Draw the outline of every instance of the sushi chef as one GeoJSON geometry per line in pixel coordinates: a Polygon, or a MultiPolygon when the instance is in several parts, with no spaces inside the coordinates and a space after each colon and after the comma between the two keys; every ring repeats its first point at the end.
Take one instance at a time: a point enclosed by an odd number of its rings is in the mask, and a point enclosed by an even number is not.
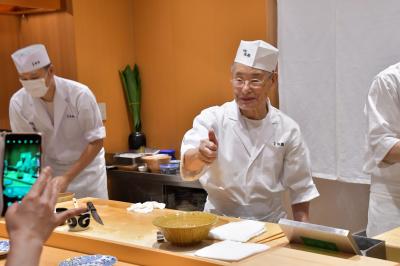
{"type": "Polygon", "coordinates": [[[231,84],[233,90],[234,100],[219,106],[215,106],[205,109],[194,119],[193,126],[184,136],[181,147],[181,174],[184,180],[194,180],[198,179],[208,194],[205,210],[216,214],[264,221],[275,222],[287,215],[283,205],[282,196],[284,191],[289,191],[293,216],[295,220],[307,222],[309,218],[309,202],[320,195],[312,179],[308,150],[303,138],[298,124],[288,116],[272,106],[268,97],[271,89],[277,80],[276,72],[278,57],[278,49],[263,41],[256,41],[241,41],[233,64],[231,68],[232,76],[231,84]]]}
{"type": "Polygon", "coordinates": [[[365,112],[367,119],[367,132],[366,136],[367,150],[365,158],[364,171],[371,175],[371,180],[369,204],[368,216],[367,235],[371,237],[385,232],[400,226],[400,97],[400,62],[385,69],[376,76],[373,81],[369,91],[365,107],[365,112]]]}
{"type": "Polygon", "coordinates": [[[22,87],[10,99],[9,114],[12,132],[38,132],[42,134],[43,153],[44,165],[51,167],[61,191],[70,191],[75,193],[77,197],[89,197],[108,198],[103,141],[106,135],[101,116],[95,97],[88,87],[77,82],[59,77],[55,75],[55,68],[50,59],[44,45],[40,44],[35,44],[16,51],[11,56],[17,69],[22,87]]]}

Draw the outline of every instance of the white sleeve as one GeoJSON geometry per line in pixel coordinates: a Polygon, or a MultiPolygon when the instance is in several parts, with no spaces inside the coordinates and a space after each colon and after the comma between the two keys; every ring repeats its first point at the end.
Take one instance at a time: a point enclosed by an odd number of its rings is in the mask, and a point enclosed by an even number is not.
{"type": "Polygon", "coordinates": [[[181,146],[181,175],[183,179],[188,180],[194,180],[199,178],[204,172],[208,167],[204,167],[202,172],[196,174],[187,172],[183,168],[184,160],[184,154],[190,149],[196,148],[200,146],[200,141],[208,138],[208,131],[213,128],[218,137],[218,129],[216,126],[216,118],[213,113],[214,109],[219,107],[212,107],[202,111],[193,121],[193,127],[188,131],[186,133],[183,138],[181,146]]]}
{"type": "Polygon", "coordinates": [[[89,142],[92,142],[96,140],[105,138],[106,134],[105,128],[102,122],[101,115],[100,111],[95,98],[93,94],[90,91],[82,93],[78,101],[78,121],[81,128],[85,132],[84,135],[85,139],[89,142]]]}
{"type": "Polygon", "coordinates": [[[308,149],[301,135],[300,131],[297,127],[292,133],[292,141],[287,143],[287,153],[285,154],[283,170],[283,177],[282,181],[284,186],[289,189],[292,204],[307,202],[319,196],[318,191],[313,181],[312,176],[311,166],[308,149]]]}
{"type": "Polygon", "coordinates": [[[378,167],[386,167],[390,165],[382,161],[390,150],[400,139],[400,106],[399,97],[393,80],[382,78],[384,77],[376,77],[371,86],[368,96],[366,106],[367,122],[368,130],[367,135],[368,147],[372,152],[372,156],[375,163],[378,167]]]}
{"type": "Polygon", "coordinates": [[[12,132],[34,132],[33,128],[30,124],[28,120],[24,117],[22,113],[22,109],[19,102],[13,97],[12,97],[10,101],[9,110],[9,116],[11,128],[12,132]]]}

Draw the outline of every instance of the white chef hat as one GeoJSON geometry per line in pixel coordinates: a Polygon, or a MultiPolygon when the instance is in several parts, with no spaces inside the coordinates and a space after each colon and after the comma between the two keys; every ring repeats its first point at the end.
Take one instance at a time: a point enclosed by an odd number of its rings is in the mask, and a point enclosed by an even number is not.
{"type": "Polygon", "coordinates": [[[251,41],[245,41],[241,40],[234,62],[239,63],[255,68],[267,71],[272,73],[276,68],[278,60],[278,49],[271,45],[261,40],[251,41]]]}
{"type": "Polygon", "coordinates": [[[34,44],[18,50],[11,55],[18,72],[21,73],[25,73],[33,71],[44,67],[50,64],[50,60],[47,53],[45,46],[42,44],[34,44]]]}

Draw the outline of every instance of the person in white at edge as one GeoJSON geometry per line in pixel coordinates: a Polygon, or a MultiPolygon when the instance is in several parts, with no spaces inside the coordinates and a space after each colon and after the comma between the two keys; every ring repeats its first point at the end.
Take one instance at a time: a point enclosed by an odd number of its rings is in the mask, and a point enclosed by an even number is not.
{"type": "Polygon", "coordinates": [[[263,41],[241,41],[232,69],[232,85],[235,100],[219,106],[211,107],[202,111],[194,120],[193,127],[184,136],[181,148],[182,162],[181,171],[182,177],[186,180],[192,180],[199,179],[202,185],[208,194],[205,210],[221,215],[240,217],[246,219],[250,219],[276,222],[281,218],[286,216],[282,200],[283,191],[290,190],[293,215],[295,220],[307,222],[309,218],[309,201],[319,195],[312,179],[308,150],[302,138],[299,126],[290,118],[272,106],[267,95],[277,78],[275,70],[277,65],[278,49],[263,41]]]}
{"type": "Polygon", "coordinates": [[[12,132],[41,132],[43,139],[44,166],[51,166],[60,186],[60,192],[67,190],[76,193],[76,197],[89,197],[108,198],[106,173],[103,143],[106,133],[102,122],[101,115],[94,96],[88,87],[77,82],[61,78],[56,76],[54,67],[51,63],[44,45],[36,44],[20,49],[11,55],[19,74],[19,78],[23,87],[14,94],[10,101],[9,113],[12,132]]]}
{"type": "Polygon", "coordinates": [[[400,63],[389,67],[377,75],[374,80],[369,91],[365,109],[368,127],[366,136],[367,150],[364,167],[364,171],[371,175],[370,197],[369,202],[367,236],[374,236],[400,226],[400,95],[400,63]]]}

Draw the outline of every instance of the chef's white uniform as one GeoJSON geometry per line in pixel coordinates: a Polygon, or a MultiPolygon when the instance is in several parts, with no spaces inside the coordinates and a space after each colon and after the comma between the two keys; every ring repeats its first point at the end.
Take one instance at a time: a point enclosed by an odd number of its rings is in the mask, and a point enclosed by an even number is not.
{"type": "Polygon", "coordinates": [[[374,236],[400,226],[400,163],[388,164],[382,161],[390,150],[400,139],[400,63],[389,67],[376,76],[371,86],[368,96],[365,111],[367,118],[367,150],[364,171],[371,175],[370,201],[369,202],[367,236],[374,236]]]}
{"type": "Polygon", "coordinates": [[[181,153],[182,157],[187,150],[198,147],[202,139],[207,139],[209,129],[214,129],[218,142],[218,156],[216,160],[199,174],[195,175],[182,170],[183,179],[194,179],[200,176],[200,182],[208,194],[205,210],[222,215],[274,222],[286,216],[282,201],[282,194],[287,188],[290,192],[292,204],[310,201],[319,195],[311,176],[310,162],[307,148],[303,140],[298,125],[291,119],[268,103],[268,114],[256,128],[258,134],[249,131],[249,122],[241,115],[235,100],[220,106],[212,107],[204,110],[195,118],[192,129],[187,132],[182,140],[181,153]],[[253,140],[251,136],[259,136],[253,140]]]}
{"type": "MultiPolygon", "coordinates": [[[[42,133],[42,141],[44,149],[44,166],[52,166],[54,176],[63,175],[79,158],[89,143],[99,139],[102,139],[106,137],[105,128],[102,122],[101,115],[94,96],[88,87],[75,81],[65,79],[55,76],[55,94],[53,102],[54,104],[54,120],[52,120],[45,103],[39,98],[34,98],[22,88],[13,95],[10,101],[10,106],[9,111],[11,127],[13,132],[38,132],[42,133]]],[[[108,198],[107,183],[104,154],[104,149],[101,149],[91,163],[72,181],[67,190],[76,193],[76,197],[91,197],[108,198]]]]}

